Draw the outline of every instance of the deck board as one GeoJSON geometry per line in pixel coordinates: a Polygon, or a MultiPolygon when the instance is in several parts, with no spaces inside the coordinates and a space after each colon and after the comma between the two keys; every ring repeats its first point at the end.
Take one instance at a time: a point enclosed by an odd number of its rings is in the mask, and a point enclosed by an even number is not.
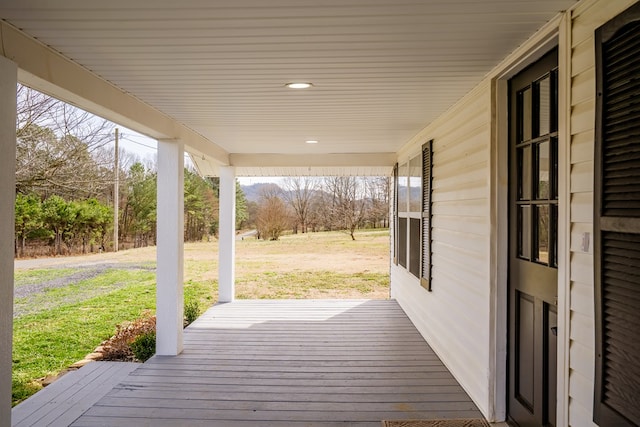
{"type": "Polygon", "coordinates": [[[379,426],[382,419],[451,418],[482,417],[477,408],[426,343],[395,301],[305,300],[282,300],[278,301],[241,301],[214,306],[184,332],[185,351],[177,357],[154,357],[124,379],[73,423],[75,427],[103,425],[120,426],[159,425],[252,427],[263,426],[310,427],[355,426],[360,427],[379,426]]]}
{"type": "Polygon", "coordinates": [[[12,409],[12,423],[13,427],[38,426],[68,426],[130,373],[141,365],[134,363],[106,362],[92,362],[75,371],[70,372],[12,409]]]}

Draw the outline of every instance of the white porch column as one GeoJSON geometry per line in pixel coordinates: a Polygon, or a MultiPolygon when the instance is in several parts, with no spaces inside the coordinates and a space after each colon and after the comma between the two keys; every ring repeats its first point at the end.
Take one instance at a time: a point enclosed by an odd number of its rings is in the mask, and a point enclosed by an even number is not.
{"type": "Polygon", "coordinates": [[[183,285],[184,229],[184,147],[182,142],[173,140],[158,140],[157,206],[157,290],[156,299],[157,321],[156,351],[158,355],[170,356],[179,354],[183,349],[183,285]]]}
{"type": "Polygon", "coordinates": [[[236,195],[235,168],[230,166],[222,166],[220,170],[219,220],[219,302],[232,302],[235,297],[235,207],[236,195]]]}
{"type": "Polygon", "coordinates": [[[0,154],[0,216],[0,367],[0,427],[9,427],[11,423],[12,324],[14,283],[14,229],[15,175],[16,131],[16,98],[17,68],[16,64],[5,58],[0,56],[0,154]]]}

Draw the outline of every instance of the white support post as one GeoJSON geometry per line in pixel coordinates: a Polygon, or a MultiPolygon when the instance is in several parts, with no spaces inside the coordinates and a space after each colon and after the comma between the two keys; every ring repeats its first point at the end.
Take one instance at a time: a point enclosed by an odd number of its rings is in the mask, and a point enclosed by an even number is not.
{"type": "Polygon", "coordinates": [[[7,427],[11,426],[12,349],[14,274],[14,225],[15,187],[16,121],[16,101],[17,65],[4,57],[0,57],[0,151],[2,155],[0,159],[0,308],[0,427],[7,427]]]}
{"type": "Polygon", "coordinates": [[[232,302],[235,297],[235,227],[236,191],[235,168],[228,166],[222,166],[220,170],[219,222],[219,302],[232,302]]]}
{"type": "Polygon", "coordinates": [[[184,146],[180,141],[170,140],[158,140],[157,206],[157,291],[156,295],[157,333],[156,351],[157,355],[172,356],[179,354],[183,349],[183,302],[184,216],[184,146]]]}

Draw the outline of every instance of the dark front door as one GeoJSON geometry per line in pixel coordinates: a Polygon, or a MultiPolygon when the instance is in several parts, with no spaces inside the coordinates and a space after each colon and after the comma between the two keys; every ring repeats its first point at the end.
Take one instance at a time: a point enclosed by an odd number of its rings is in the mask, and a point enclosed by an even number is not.
{"type": "Polygon", "coordinates": [[[510,192],[509,306],[509,354],[508,414],[511,422],[521,427],[536,426],[554,426],[556,419],[557,280],[557,213],[558,209],[557,174],[557,48],[521,72],[510,80],[510,192]]]}

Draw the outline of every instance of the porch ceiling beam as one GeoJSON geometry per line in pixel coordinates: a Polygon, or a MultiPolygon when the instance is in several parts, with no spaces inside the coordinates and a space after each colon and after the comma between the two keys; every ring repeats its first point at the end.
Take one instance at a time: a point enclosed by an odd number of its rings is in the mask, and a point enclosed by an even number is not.
{"type": "Polygon", "coordinates": [[[225,150],[196,132],[100,77],[33,38],[6,22],[0,20],[0,54],[16,63],[19,67],[18,76],[19,81],[35,89],[72,104],[78,107],[156,139],[174,139],[182,141],[187,148],[191,148],[222,165],[229,165],[229,155],[225,150]]]}
{"type": "Polygon", "coordinates": [[[269,153],[257,154],[249,154],[233,153],[229,155],[231,165],[238,167],[334,167],[392,167],[396,161],[396,157],[395,153],[359,153],[337,154],[273,154],[269,153]]]}

